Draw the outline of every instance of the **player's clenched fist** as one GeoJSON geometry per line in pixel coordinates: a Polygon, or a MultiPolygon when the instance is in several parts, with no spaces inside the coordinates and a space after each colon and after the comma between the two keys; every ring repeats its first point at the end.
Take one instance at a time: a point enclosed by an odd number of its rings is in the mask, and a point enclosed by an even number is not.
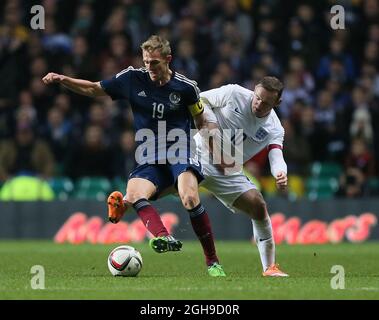
{"type": "Polygon", "coordinates": [[[46,76],[42,78],[42,81],[46,84],[54,83],[54,82],[58,83],[63,81],[65,77],[66,76],[55,73],[51,72],[46,75],[46,76]]]}
{"type": "Polygon", "coordinates": [[[281,190],[285,190],[287,186],[288,179],[287,178],[287,174],[284,172],[279,172],[276,177],[276,183],[277,187],[281,190]]]}

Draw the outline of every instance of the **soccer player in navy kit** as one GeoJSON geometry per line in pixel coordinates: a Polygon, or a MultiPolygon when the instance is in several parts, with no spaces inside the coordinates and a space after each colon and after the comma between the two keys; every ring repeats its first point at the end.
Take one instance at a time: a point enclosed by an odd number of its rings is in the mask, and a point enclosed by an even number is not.
{"type": "Polygon", "coordinates": [[[108,95],[113,99],[126,99],[130,102],[134,116],[134,123],[137,137],[142,131],[142,136],[148,138],[144,142],[145,149],[137,147],[136,158],[138,165],[129,176],[125,197],[118,191],[113,192],[108,199],[109,217],[115,222],[120,220],[125,210],[124,200],[133,206],[146,227],[155,236],[150,241],[150,245],[157,252],[178,251],[182,248],[182,243],[169,234],[162,222],[156,209],[150,204],[149,200],[154,200],[165,189],[171,185],[175,185],[183,205],[189,213],[192,226],[202,245],[206,260],[209,275],[217,277],[225,275],[217,257],[210,222],[206,211],[200,202],[198,191],[198,184],[203,178],[200,165],[191,159],[190,148],[191,137],[190,130],[192,117],[198,129],[205,128],[207,123],[203,115],[203,109],[199,96],[199,90],[195,82],[188,79],[182,75],[170,70],[169,64],[172,59],[170,46],[168,41],[158,36],[153,35],[141,45],[143,60],[145,68],[136,69],[130,67],[120,72],[111,79],[98,82],[76,79],[54,73],[48,73],[43,79],[44,84],[55,83],[60,83],[74,92],[92,97],[108,95]],[[175,143],[166,137],[174,129],[180,129],[185,132],[187,138],[185,142],[179,139],[179,153],[170,154],[170,147],[175,143]],[[147,135],[152,131],[153,136],[147,135]],[[154,153],[148,152],[153,148],[154,153]],[[164,128],[164,133],[159,131],[164,128]]]}

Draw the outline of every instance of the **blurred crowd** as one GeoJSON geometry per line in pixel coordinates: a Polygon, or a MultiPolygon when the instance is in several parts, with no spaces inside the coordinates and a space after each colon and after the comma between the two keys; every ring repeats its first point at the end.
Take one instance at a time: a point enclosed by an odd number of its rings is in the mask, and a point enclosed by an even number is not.
{"type": "MultiPolygon", "coordinates": [[[[206,90],[230,83],[237,83],[251,89],[259,78],[271,74],[282,80],[285,86],[281,105],[277,110],[285,130],[284,154],[289,173],[305,179],[310,176],[313,163],[337,163],[342,167],[337,195],[355,197],[367,193],[367,180],[378,178],[379,139],[379,0],[316,1],[246,0],[108,0],[57,0],[33,1],[7,0],[0,3],[0,184],[16,174],[32,174],[46,178],[54,176],[67,176],[74,180],[83,176],[104,176],[110,179],[117,177],[125,179],[134,165],[134,149],[133,118],[127,101],[113,101],[108,97],[92,99],[72,93],[58,85],[45,86],[40,79],[50,71],[93,81],[109,78],[128,66],[142,67],[140,45],[150,34],[160,34],[169,39],[173,50],[173,69],[197,81],[201,90],[206,90]],[[36,4],[43,5],[45,12],[45,30],[33,30],[30,25],[31,17],[30,8],[36,4]],[[336,4],[342,5],[345,10],[345,29],[332,30],[330,7],[336,4]]],[[[258,180],[270,174],[267,161],[267,154],[263,152],[245,166],[258,180]]]]}

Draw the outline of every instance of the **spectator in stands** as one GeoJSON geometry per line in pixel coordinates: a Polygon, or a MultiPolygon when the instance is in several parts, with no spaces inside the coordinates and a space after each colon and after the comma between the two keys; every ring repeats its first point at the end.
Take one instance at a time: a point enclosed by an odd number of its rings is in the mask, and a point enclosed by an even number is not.
{"type": "Polygon", "coordinates": [[[111,12],[107,17],[106,15],[106,20],[100,32],[100,36],[97,41],[99,47],[104,48],[107,46],[108,42],[112,35],[119,34],[125,34],[130,42],[134,52],[138,49],[138,45],[145,32],[145,28],[143,26],[142,19],[135,19],[129,18],[128,14],[128,10],[126,6],[117,5],[112,8],[111,12]]]}
{"type": "Polygon", "coordinates": [[[102,68],[106,62],[111,59],[115,61],[117,70],[121,70],[130,65],[132,60],[131,51],[131,45],[129,40],[127,36],[123,33],[115,33],[110,36],[109,43],[107,48],[102,54],[100,64],[102,68]]]}
{"type": "MultiPolygon", "coordinates": [[[[33,126],[36,125],[37,115],[37,111],[35,107],[31,93],[27,90],[24,90],[20,92],[19,97],[19,106],[16,112],[16,119],[20,118],[19,114],[23,113],[27,116],[23,119],[27,121],[27,125],[33,126]]],[[[18,120],[17,120],[19,125],[21,120],[22,119],[18,120]]]]}
{"type": "Polygon", "coordinates": [[[46,53],[43,48],[41,40],[37,32],[31,32],[28,39],[27,44],[25,59],[27,61],[32,60],[37,57],[43,56],[46,57],[46,53]]]}
{"type": "Polygon", "coordinates": [[[328,80],[327,80],[325,84],[325,88],[332,96],[334,108],[337,112],[344,112],[344,111],[346,107],[350,102],[350,96],[347,92],[345,87],[342,82],[341,82],[336,79],[332,78],[328,80]]]}
{"type": "Polygon", "coordinates": [[[320,133],[319,139],[325,139],[323,143],[326,149],[324,154],[325,160],[332,161],[342,161],[346,147],[346,134],[342,131],[338,121],[336,108],[333,102],[333,98],[332,93],[325,89],[320,91],[317,98],[317,102],[315,116],[316,125],[319,127],[320,133]]]}
{"type": "Polygon", "coordinates": [[[263,16],[259,21],[258,26],[258,30],[257,35],[258,33],[259,37],[267,40],[269,46],[273,48],[278,45],[280,44],[279,32],[275,32],[277,31],[277,20],[274,19],[269,16],[263,16]]]}
{"type": "Polygon", "coordinates": [[[263,53],[259,61],[260,64],[266,69],[269,74],[272,74],[278,76],[281,72],[281,66],[276,61],[273,55],[269,53],[263,53]]]}
{"type": "Polygon", "coordinates": [[[20,175],[31,175],[43,178],[48,178],[52,176],[54,172],[54,157],[47,143],[44,141],[37,138],[33,129],[28,126],[23,126],[20,122],[20,125],[17,129],[14,139],[5,140],[0,143],[0,181],[3,182],[13,176],[20,175]]]}
{"type": "Polygon", "coordinates": [[[73,38],[73,43],[72,52],[68,59],[68,63],[73,66],[74,70],[76,71],[76,75],[80,77],[86,77],[93,78],[96,74],[96,70],[94,70],[95,60],[93,56],[90,52],[90,50],[87,38],[81,35],[78,35],[73,38]]]}
{"type": "Polygon", "coordinates": [[[34,77],[30,79],[30,84],[28,88],[28,91],[30,91],[35,106],[38,111],[38,115],[39,119],[44,119],[47,113],[47,111],[51,105],[54,93],[49,89],[46,88],[41,81],[39,77],[34,77]]]}
{"type": "Polygon", "coordinates": [[[7,108],[12,106],[12,100],[16,98],[19,90],[23,81],[20,75],[23,71],[23,63],[25,51],[25,47],[29,34],[30,29],[22,25],[22,11],[17,2],[9,1],[4,6],[4,10],[1,15],[0,36],[0,77],[2,81],[0,88],[0,110],[2,107],[7,108]]]}
{"type": "Polygon", "coordinates": [[[349,153],[346,159],[345,166],[347,168],[353,167],[359,169],[362,173],[366,179],[375,175],[375,162],[371,151],[370,151],[366,141],[362,137],[353,138],[349,153]]]}
{"type": "Polygon", "coordinates": [[[249,64],[254,67],[255,66],[262,60],[262,55],[265,54],[272,54],[274,50],[274,48],[270,42],[269,42],[268,38],[263,36],[259,36],[256,40],[256,49],[249,54],[248,61],[249,64]]]}
{"type": "Polygon", "coordinates": [[[174,14],[171,9],[170,6],[169,2],[166,0],[157,0],[153,2],[152,3],[149,20],[150,25],[150,29],[154,30],[163,27],[172,26],[174,22],[175,17],[174,14]]]}
{"type": "Polygon", "coordinates": [[[337,38],[333,38],[330,42],[330,46],[329,53],[321,57],[317,71],[317,77],[319,81],[323,81],[327,79],[334,78],[342,80],[345,82],[350,82],[354,79],[355,75],[355,66],[354,61],[351,55],[346,52],[345,45],[341,40],[337,38]]]}
{"type": "Polygon", "coordinates": [[[209,65],[212,61],[212,53],[214,48],[210,34],[202,31],[203,29],[199,28],[197,24],[197,18],[189,11],[187,12],[185,11],[177,23],[177,27],[172,30],[172,35],[175,46],[179,49],[178,45],[184,40],[189,41],[194,49],[193,56],[199,66],[200,72],[198,80],[201,85],[205,84],[208,79],[207,74],[211,72],[209,65]]]}
{"type": "MultiPolygon", "coordinates": [[[[191,16],[195,18],[196,23],[197,31],[200,37],[204,39],[208,39],[209,43],[211,42],[211,29],[212,19],[208,13],[208,2],[205,0],[190,0],[188,6],[183,10],[182,14],[191,16]]],[[[212,45],[207,48],[203,48],[206,52],[212,49],[212,45]]]]}
{"type": "Polygon", "coordinates": [[[289,22],[288,29],[288,37],[282,38],[282,42],[280,46],[283,50],[283,55],[284,53],[286,59],[293,55],[298,55],[303,57],[307,65],[313,68],[317,60],[318,56],[318,47],[313,39],[307,37],[303,26],[300,20],[296,17],[292,17],[289,22]]]}
{"type": "Polygon", "coordinates": [[[278,110],[282,118],[287,118],[290,116],[292,107],[296,100],[301,100],[307,103],[311,103],[311,97],[305,88],[301,85],[300,80],[296,73],[292,72],[286,74],[284,82],[285,88],[283,92],[281,106],[279,110],[278,110]]]}
{"type": "Polygon", "coordinates": [[[375,23],[378,21],[379,13],[379,5],[377,1],[375,0],[367,0],[363,2],[363,21],[364,19],[366,25],[368,24],[375,23]]]}
{"type": "Polygon", "coordinates": [[[67,151],[72,143],[72,128],[73,124],[65,115],[63,111],[57,107],[52,107],[48,112],[47,119],[47,123],[43,131],[43,133],[47,140],[53,153],[58,166],[61,167],[63,165],[67,151]]]}
{"type": "MultiPolygon", "coordinates": [[[[42,86],[40,76],[46,68],[75,77],[96,80],[110,76],[130,64],[137,68],[143,67],[139,45],[148,34],[158,33],[171,40],[177,61],[173,61],[174,68],[197,80],[201,91],[230,83],[242,84],[253,89],[255,81],[270,73],[286,81],[280,117],[290,120],[294,127],[294,139],[303,135],[311,150],[312,160],[345,159],[354,136],[363,137],[377,159],[379,158],[379,6],[377,0],[369,0],[344,4],[346,23],[345,30],[333,30],[330,26],[330,1],[310,1],[298,3],[279,1],[199,0],[177,1],[168,0],[150,1],[131,0],[109,1],[83,1],[70,5],[70,1],[48,1],[44,3],[46,19],[45,30],[33,31],[30,26],[28,6],[20,6],[21,1],[5,0],[0,3],[0,78],[5,80],[0,87],[0,138],[15,140],[16,122],[32,125],[47,140],[57,142],[62,131],[59,113],[63,113],[64,121],[71,123],[70,134],[76,141],[88,124],[90,99],[55,87],[42,86]],[[321,109],[316,102],[325,91],[331,96],[331,105],[334,111],[321,109]],[[314,121],[328,118],[335,131],[330,132],[314,121]],[[340,132],[346,137],[341,139],[340,132]]],[[[105,106],[108,126],[116,128],[111,140],[119,141],[124,131],[133,128],[133,118],[126,102],[106,101],[100,98],[98,102],[105,106]]],[[[57,156],[56,162],[61,163],[61,156],[57,156]]]]}
{"type": "Polygon", "coordinates": [[[224,62],[220,62],[216,67],[216,71],[212,74],[209,85],[208,84],[209,88],[214,88],[231,83],[237,82],[235,80],[235,75],[231,67],[228,63],[224,62]]]}
{"type": "Polygon", "coordinates": [[[120,136],[120,131],[117,125],[112,119],[110,112],[111,110],[107,109],[102,103],[98,102],[93,102],[90,106],[88,114],[88,117],[86,121],[87,125],[94,125],[102,128],[103,132],[104,142],[107,144],[111,144],[112,141],[117,141],[119,134],[120,136]]]}
{"type": "Polygon", "coordinates": [[[249,89],[254,88],[259,81],[261,79],[265,76],[268,75],[267,70],[261,65],[260,64],[253,66],[250,70],[250,75],[248,79],[244,81],[244,87],[249,89]]]}
{"type": "Polygon", "coordinates": [[[101,78],[108,78],[115,74],[120,70],[118,67],[118,63],[115,58],[112,58],[112,57],[106,60],[105,60],[101,67],[101,78]]]}
{"type": "Polygon", "coordinates": [[[328,131],[332,131],[335,123],[336,117],[336,111],[333,104],[333,98],[331,93],[327,90],[323,90],[319,92],[317,99],[315,119],[318,124],[323,128],[328,131]]]}
{"type": "Polygon", "coordinates": [[[183,74],[187,77],[195,80],[199,79],[200,72],[199,65],[197,61],[194,57],[194,51],[193,42],[185,39],[179,41],[178,46],[178,51],[176,56],[172,64],[174,69],[178,72],[183,74]]]}
{"type": "Polygon", "coordinates": [[[353,198],[360,197],[364,195],[364,186],[365,180],[364,176],[360,170],[356,168],[351,167],[346,169],[339,179],[339,187],[335,195],[339,197],[344,197],[353,198]]]}
{"type": "Polygon", "coordinates": [[[43,31],[42,39],[41,37],[43,48],[53,54],[69,53],[72,48],[72,41],[70,37],[65,33],[61,32],[58,27],[55,19],[51,16],[47,16],[45,20],[45,28],[41,31],[43,31]]]}
{"type": "Polygon", "coordinates": [[[309,4],[304,3],[299,5],[296,10],[297,14],[297,16],[299,19],[304,29],[305,35],[308,39],[317,39],[320,37],[321,33],[321,27],[317,20],[316,21],[316,16],[314,8],[309,4]]]}
{"type": "Polygon", "coordinates": [[[283,149],[284,158],[286,159],[288,170],[291,174],[306,176],[309,174],[309,169],[311,162],[311,152],[310,147],[305,137],[296,132],[296,129],[293,125],[289,119],[285,119],[281,121],[284,129],[285,135],[283,149]],[[298,151],[301,150],[301,152],[298,151]]]}
{"type": "Polygon", "coordinates": [[[31,77],[40,77],[45,74],[48,70],[48,67],[46,59],[44,59],[41,55],[40,57],[36,57],[32,60],[29,69],[30,67],[30,71],[29,72],[31,77]]]}
{"type": "Polygon", "coordinates": [[[300,56],[294,55],[290,57],[288,63],[288,68],[289,72],[292,72],[298,79],[300,86],[306,90],[308,94],[312,93],[315,87],[315,81],[313,76],[310,71],[306,68],[304,59],[300,56]]]}
{"type": "Polygon", "coordinates": [[[127,179],[132,170],[134,169],[136,164],[135,155],[135,146],[136,148],[135,140],[135,136],[133,130],[125,130],[120,137],[119,144],[115,147],[120,151],[116,153],[115,163],[114,168],[122,168],[118,172],[121,176],[123,180],[127,179]]]}
{"type": "Polygon", "coordinates": [[[252,41],[254,33],[254,28],[252,18],[241,10],[239,6],[238,0],[225,0],[227,1],[222,1],[221,14],[215,17],[212,29],[213,30],[212,34],[214,39],[214,42],[217,43],[223,39],[223,26],[228,22],[232,22],[236,24],[237,28],[241,33],[243,47],[245,48],[249,47],[251,41],[252,41]]]}
{"type": "Polygon", "coordinates": [[[227,78],[231,78],[234,80],[231,82],[236,82],[241,81],[243,73],[243,62],[241,56],[241,48],[237,45],[229,41],[222,41],[218,47],[218,52],[212,58],[209,64],[209,68],[211,72],[219,72],[220,66],[226,64],[228,65],[228,69],[230,70],[229,74],[223,74],[227,78]]]}
{"type": "Polygon", "coordinates": [[[301,111],[299,122],[297,123],[299,135],[305,137],[311,150],[312,161],[321,161],[325,160],[326,148],[327,139],[323,130],[316,124],[315,117],[315,112],[313,107],[306,103],[301,111]]]}
{"type": "Polygon", "coordinates": [[[37,121],[36,112],[36,111],[33,106],[22,105],[17,109],[16,114],[16,120],[18,128],[34,127],[37,121]]]}
{"type": "Polygon", "coordinates": [[[66,174],[73,179],[76,179],[82,176],[90,176],[94,177],[99,176],[105,176],[110,179],[114,177],[115,173],[115,169],[108,164],[113,162],[112,155],[115,154],[108,145],[104,144],[104,135],[103,130],[100,126],[91,125],[86,128],[83,141],[82,141],[74,146],[68,156],[66,164],[65,163],[66,174]]]}
{"type": "Polygon", "coordinates": [[[345,115],[346,123],[346,128],[350,133],[351,138],[358,137],[364,138],[367,143],[371,144],[373,141],[373,133],[374,131],[371,113],[371,101],[369,92],[363,87],[358,85],[353,88],[351,96],[351,102],[346,107],[345,115]]]}
{"type": "Polygon", "coordinates": [[[351,137],[357,137],[362,138],[370,144],[372,143],[373,139],[373,132],[371,115],[368,109],[362,108],[361,108],[354,110],[352,122],[350,126],[350,133],[351,137]]]}
{"type": "Polygon", "coordinates": [[[340,188],[337,195],[341,196],[354,197],[362,196],[368,192],[368,187],[367,183],[369,178],[373,177],[375,173],[375,160],[366,143],[363,138],[354,138],[352,142],[350,150],[345,162],[345,168],[340,180],[340,188]]]}
{"type": "Polygon", "coordinates": [[[87,36],[90,34],[92,26],[94,19],[94,14],[93,9],[90,2],[84,2],[84,3],[80,3],[80,4],[76,12],[76,17],[71,26],[71,28],[70,33],[74,36],[82,35],[84,38],[84,35],[87,36]]]}

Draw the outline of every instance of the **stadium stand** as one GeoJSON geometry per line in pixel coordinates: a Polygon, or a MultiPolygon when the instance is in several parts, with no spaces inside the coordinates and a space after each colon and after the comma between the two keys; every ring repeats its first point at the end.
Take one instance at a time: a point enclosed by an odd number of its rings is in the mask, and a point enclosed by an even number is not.
{"type": "MultiPolygon", "coordinates": [[[[107,98],[91,99],[74,94],[59,86],[44,86],[41,77],[49,70],[95,81],[108,78],[130,65],[142,67],[139,44],[151,34],[162,34],[170,40],[174,53],[173,68],[197,81],[201,90],[206,90],[229,83],[236,83],[252,88],[258,79],[265,75],[277,75],[284,83],[283,101],[277,112],[286,130],[284,154],[291,175],[289,197],[294,200],[305,196],[309,199],[330,198],[337,196],[370,196],[379,194],[379,182],[377,160],[379,156],[379,4],[375,1],[345,1],[346,28],[335,30],[329,26],[330,1],[292,1],[290,6],[284,1],[220,0],[152,1],[142,0],[120,1],[50,1],[46,9],[45,29],[33,30],[30,25],[30,13],[21,1],[6,0],[0,2],[0,78],[5,80],[0,87],[0,185],[18,175],[35,175],[48,180],[58,199],[64,200],[70,197],[104,199],[106,193],[114,187],[124,191],[125,180],[134,164],[134,148],[132,136],[133,120],[128,104],[107,98]],[[18,143],[18,133],[32,131],[38,144],[29,148],[18,143]],[[32,148],[43,148],[46,160],[38,161],[33,155],[32,148]],[[85,140],[94,135],[98,136],[96,144],[103,146],[94,151],[85,140]],[[348,186],[351,181],[360,181],[358,191],[350,192],[348,186]],[[16,151],[14,159],[9,152],[10,148],[16,151]]],[[[260,184],[264,195],[276,196],[265,157],[258,162],[253,175],[260,184]]]]}

